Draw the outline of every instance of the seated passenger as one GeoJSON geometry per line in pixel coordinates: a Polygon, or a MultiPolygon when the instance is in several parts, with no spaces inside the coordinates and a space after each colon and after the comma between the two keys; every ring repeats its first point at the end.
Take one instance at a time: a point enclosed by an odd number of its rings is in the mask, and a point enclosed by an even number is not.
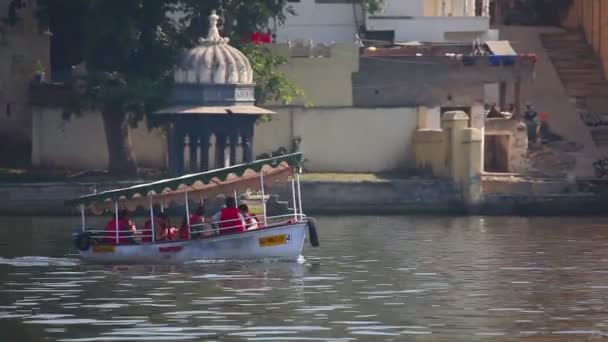
{"type": "Polygon", "coordinates": [[[241,214],[244,217],[247,230],[253,230],[261,228],[261,225],[257,217],[249,212],[249,209],[247,204],[242,204],[238,207],[241,214]]]}
{"type": "Polygon", "coordinates": [[[118,212],[118,222],[114,216],[106,225],[105,230],[105,236],[104,243],[116,245],[117,244],[134,244],[133,236],[136,232],[136,228],[133,222],[129,219],[127,210],[122,210],[118,212]],[[118,236],[117,233],[117,227],[118,229],[118,236]]]}
{"type": "Polygon", "coordinates": [[[237,233],[246,231],[245,220],[243,216],[239,211],[236,205],[236,200],[232,197],[227,197],[225,200],[226,207],[219,212],[214,215],[212,219],[214,223],[217,223],[219,227],[219,234],[222,235],[237,233]]]}
{"type": "Polygon", "coordinates": [[[196,210],[193,214],[190,215],[189,219],[190,227],[188,227],[188,222],[185,218],[180,228],[180,238],[184,240],[191,238],[195,239],[200,238],[203,227],[202,225],[205,221],[204,217],[205,213],[205,208],[201,204],[196,210]]]}
{"type": "MultiPolygon", "coordinates": [[[[159,212],[154,216],[155,241],[173,240],[175,236],[176,232],[175,228],[171,226],[170,218],[167,214],[163,212],[159,212]]],[[[144,233],[142,238],[142,242],[152,242],[152,220],[149,219],[144,225],[144,233]]]]}

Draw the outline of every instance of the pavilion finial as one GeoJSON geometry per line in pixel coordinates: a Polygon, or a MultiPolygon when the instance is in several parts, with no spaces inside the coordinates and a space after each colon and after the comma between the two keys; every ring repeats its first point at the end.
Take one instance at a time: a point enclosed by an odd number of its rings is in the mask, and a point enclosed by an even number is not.
{"type": "Polygon", "coordinates": [[[218,22],[220,18],[217,14],[217,10],[212,10],[209,19],[209,30],[206,38],[201,39],[201,43],[216,44],[228,43],[230,39],[221,37],[218,27],[218,22]]]}

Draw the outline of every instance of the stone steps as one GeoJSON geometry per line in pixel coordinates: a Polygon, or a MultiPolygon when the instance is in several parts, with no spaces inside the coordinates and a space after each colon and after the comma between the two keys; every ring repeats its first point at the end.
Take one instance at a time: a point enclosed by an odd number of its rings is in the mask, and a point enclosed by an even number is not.
{"type": "MultiPolygon", "coordinates": [[[[579,112],[608,113],[608,101],[604,100],[608,95],[608,82],[604,78],[603,68],[594,50],[586,41],[584,34],[578,30],[569,32],[546,34],[541,36],[541,41],[565,88],[579,112]]],[[[608,127],[595,127],[590,129],[592,137],[597,146],[608,146],[608,127]]]]}

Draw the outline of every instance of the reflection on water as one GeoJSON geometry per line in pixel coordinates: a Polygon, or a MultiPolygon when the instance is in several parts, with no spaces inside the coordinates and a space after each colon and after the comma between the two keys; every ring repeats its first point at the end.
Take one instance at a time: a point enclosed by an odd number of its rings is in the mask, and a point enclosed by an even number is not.
{"type": "Polygon", "coordinates": [[[608,298],[608,218],[533,218],[321,217],[318,223],[322,239],[322,249],[305,249],[306,263],[210,263],[200,262],[170,266],[103,266],[83,264],[70,248],[70,226],[78,224],[78,218],[0,219],[0,341],[174,341],[178,340],[221,341],[491,341],[495,340],[570,341],[601,339],[608,334],[607,302],[608,298]]]}

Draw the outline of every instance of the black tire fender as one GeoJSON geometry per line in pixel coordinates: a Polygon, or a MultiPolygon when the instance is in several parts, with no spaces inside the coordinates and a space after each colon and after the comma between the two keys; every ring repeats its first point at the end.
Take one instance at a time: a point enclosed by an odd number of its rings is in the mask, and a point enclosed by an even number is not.
{"type": "Polygon", "coordinates": [[[91,238],[90,233],[86,232],[82,232],[74,235],[74,245],[78,250],[82,251],[86,251],[90,248],[91,244],[91,238]]]}
{"type": "Polygon", "coordinates": [[[318,232],[317,234],[316,221],[314,218],[308,218],[309,237],[311,246],[315,247],[319,247],[320,246],[318,232]]]}

